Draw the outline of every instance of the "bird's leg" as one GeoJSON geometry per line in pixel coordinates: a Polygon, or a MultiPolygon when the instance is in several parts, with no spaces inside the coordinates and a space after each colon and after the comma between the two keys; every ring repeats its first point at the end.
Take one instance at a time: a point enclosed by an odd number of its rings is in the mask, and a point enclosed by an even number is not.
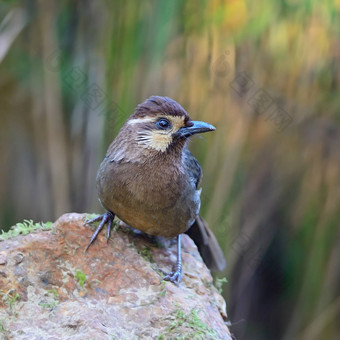
{"type": "Polygon", "coordinates": [[[174,271],[166,275],[163,279],[169,281],[170,281],[178,285],[181,280],[182,274],[182,269],[181,250],[181,235],[180,233],[177,237],[177,260],[176,264],[175,269],[174,271]]]}
{"type": "Polygon", "coordinates": [[[84,223],[86,224],[90,224],[99,221],[101,221],[96,230],[93,234],[89,243],[85,250],[85,252],[87,251],[90,246],[94,241],[99,233],[106,223],[107,223],[107,239],[109,239],[110,235],[111,228],[113,220],[114,220],[115,214],[109,211],[106,212],[106,213],[90,220],[84,223]]]}

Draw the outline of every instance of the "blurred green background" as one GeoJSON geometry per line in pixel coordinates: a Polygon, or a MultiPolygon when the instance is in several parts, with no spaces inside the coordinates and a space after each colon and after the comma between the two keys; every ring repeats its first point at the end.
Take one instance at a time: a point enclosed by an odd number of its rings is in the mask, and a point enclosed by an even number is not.
{"type": "Polygon", "coordinates": [[[0,1],[0,226],[5,230],[22,219],[53,220],[65,212],[103,212],[97,201],[95,186],[96,172],[110,142],[137,104],[151,95],[166,95],[178,101],[194,119],[206,121],[217,126],[217,131],[192,140],[191,149],[202,165],[204,174],[201,213],[214,231],[227,257],[228,267],[219,277],[226,276],[229,282],[223,285],[232,332],[239,339],[340,339],[340,236],[340,1],[201,0],[87,1],[31,1],[0,1]]]}

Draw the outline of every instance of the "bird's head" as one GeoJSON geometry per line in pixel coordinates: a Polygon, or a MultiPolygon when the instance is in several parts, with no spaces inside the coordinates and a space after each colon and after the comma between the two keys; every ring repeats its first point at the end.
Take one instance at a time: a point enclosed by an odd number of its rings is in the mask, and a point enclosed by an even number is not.
{"type": "Polygon", "coordinates": [[[161,152],[165,152],[171,148],[184,146],[187,139],[194,134],[206,132],[215,130],[215,127],[207,123],[198,121],[192,121],[186,111],[175,101],[167,97],[152,96],[143,103],[138,105],[135,111],[126,122],[126,126],[129,130],[134,132],[132,135],[136,143],[141,147],[161,152]]]}

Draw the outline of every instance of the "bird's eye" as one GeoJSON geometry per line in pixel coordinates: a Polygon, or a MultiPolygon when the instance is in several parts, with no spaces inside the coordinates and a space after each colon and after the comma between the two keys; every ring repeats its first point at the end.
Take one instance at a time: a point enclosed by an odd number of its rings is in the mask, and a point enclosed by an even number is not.
{"type": "Polygon", "coordinates": [[[171,124],[170,121],[164,118],[159,119],[156,123],[156,126],[160,129],[166,130],[167,129],[171,128],[171,124]]]}

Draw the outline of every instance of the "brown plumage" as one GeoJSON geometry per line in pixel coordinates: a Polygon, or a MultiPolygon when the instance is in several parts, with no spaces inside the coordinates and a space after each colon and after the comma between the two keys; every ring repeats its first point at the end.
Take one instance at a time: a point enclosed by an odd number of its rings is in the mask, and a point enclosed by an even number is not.
{"type": "Polygon", "coordinates": [[[138,105],[135,111],[126,122],[110,146],[98,172],[97,179],[97,188],[100,201],[103,206],[108,212],[96,219],[102,221],[90,241],[90,245],[104,225],[108,222],[108,235],[115,214],[129,225],[150,235],[166,237],[173,237],[178,236],[178,259],[175,272],[168,274],[165,278],[177,283],[181,280],[180,235],[190,229],[191,236],[197,242],[198,246],[211,268],[221,270],[225,265],[224,256],[214,236],[201,219],[197,219],[200,206],[200,191],[198,187],[201,177],[201,166],[187,148],[187,140],[192,134],[216,130],[210,124],[192,121],[186,111],[175,101],[167,97],[152,96],[143,103],[138,105]]]}

